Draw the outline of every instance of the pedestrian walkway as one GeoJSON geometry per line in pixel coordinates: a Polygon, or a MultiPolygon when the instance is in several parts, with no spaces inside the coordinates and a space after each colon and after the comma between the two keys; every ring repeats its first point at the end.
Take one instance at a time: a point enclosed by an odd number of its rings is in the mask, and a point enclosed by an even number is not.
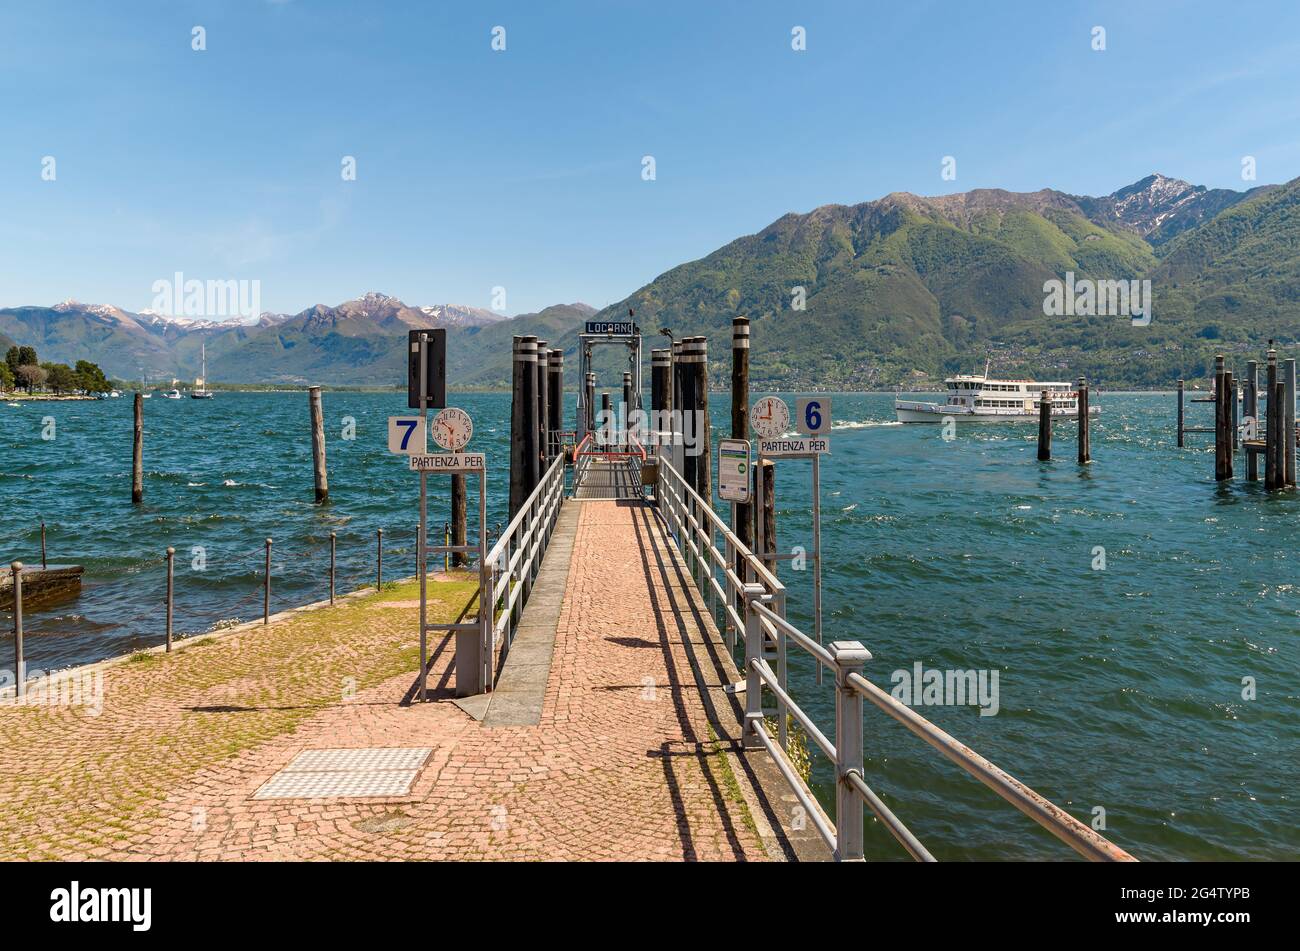
{"type": "MultiPolygon", "coordinates": [[[[545,688],[503,695],[498,712],[490,701],[477,717],[452,700],[452,641],[432,644],[431,703],[413,703],[417,653],[418,602],[415,582],[202,638],[169,655],[157,653],[101,666],[104,688],[102,712],[64,706],[0,706],[0,855],[8,859],[356,859],[753,860],[821,857],[804,834],[783,832],[797,811],[766,754],[740,750],[740,705],[723,687],[738,677],[654,509],[640,501],[568,501],[543,567],[557,587],[549,598],[541,579],[520,626],[521,633],[500,679],[526,671],[545,688]]],[[[450,622],[471,608],[475,582],[441,579],[430,588],[436,617],[450,622]]]]}

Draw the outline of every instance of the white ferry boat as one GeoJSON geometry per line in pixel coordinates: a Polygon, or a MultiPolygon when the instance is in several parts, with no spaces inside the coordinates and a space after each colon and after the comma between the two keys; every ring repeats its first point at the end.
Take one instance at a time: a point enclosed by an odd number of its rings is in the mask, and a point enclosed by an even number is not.
{"type": "MultiPolygon", "coordinates": [[[[950,418],[963,423],[1010,422],[1038,421],[1041,397],[1043,390],[1048,391],[1052,406],[1052,418],[1076,418],[1078,413],[1078,394],[1073,384],[1065,382],[1043,382],[1020,379],[1001,380],[989,377],[987,364],[984,374],[959,375],[945,379],[947,398],[943,403],[897,400],[895,406],[897,421],[905,423],[938,423],[950,418]]],[[[1089,416],[1099,415],[1100,409],[1095,405],[1089,405],[1089,416]]]]}

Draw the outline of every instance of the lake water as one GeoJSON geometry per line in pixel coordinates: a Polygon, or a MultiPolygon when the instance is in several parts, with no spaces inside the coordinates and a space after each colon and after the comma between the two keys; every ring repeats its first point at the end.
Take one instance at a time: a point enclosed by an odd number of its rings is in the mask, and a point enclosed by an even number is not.
{"type": "MultiPolygon", "coordinates": [[[[999,712],[981,717],[976,706],[926,706],[920,712],[1087,823],[1103,808],[1107,835],[1142,858],[1295,858],[1300,852],[1296,781],[1300,767],[1299,498],[1267,496],[1259,485],[1215,485],[1208,436],[1189,436],[1189,449],[1174,449],[1172,395],[1100,395],[1091,467],[1075,466],[1073,425],[1057,424],[1057,461],[1037,463],[1032,423],[962,429],[947,443],[937,427],[892,424],[892,396],[834,395],[833,453],[822,466],[825,639],[858,638],[874,653],[867,676],[889,689],[893,670],[997,670],[999,712]],[[1256,698],[1243,700],[1243,682],[1254,682],[1256,698]]],[[[144,505],[130,505],[131,400],[0,405],[0,558],[39,562],[39,522],[47,523],[49,561],[84,564],[87,578],[80,598],[26,616],[26,656],[32,668],[62,667],[156,644],[163,638],[164,548],[176,547],[176,629],[187,634],[260,614],[264,538],[273,537],[273,611],[326,597],[330,532],[337,532],[341,589],[374,581],[375,529],[385,529],[385,576],[413,574],[418,482],[385,447],[386,417],[405,412],[403,394],[326,393],[325,404],[332,505],[314,505],[306,394],[222,394],[212,401],[147,401],[144,505]],[[356,420],[356,439],[341,439],[346,417],[356,420]],[[195,547],[204,550],[206,570],[191,570],[195,547]],[[46,416],[54,418],[55,439],[41,439],[46,416]]],[[[1070,857],[1073,853],[885,716],[867,707],[867,780],[939,858],[1070,857]]],[[[456,395],[476,421],[473,449],[487,453],[491,475],[489,523],[505,523],[509,395],[456,395]]],[[[779,543],[810,546],[809,465],[791,460],[778,469],[779,543]]],[[[834,728],[829,686],[816,686],[812,664],[792,650],[792,690],[826,729],[834,728]]],[[[785,569],[791,618],[811,631],[811,573],[785,569]]],[[[878,826],[869,825],[869,855],[894,858],[904,854],[878,826]]],[[[430,519],[440,526],[448,511],[445,480],[435,479],[430,519]]],[[[726,395],[713,395],[715,436],[730,427],[726,395]]],[[[830,772],[815,760],[817,792],[829,803],[830,772]]],[[[0,639],[0,668],[12,668],[12,637],[0,639]]]]}

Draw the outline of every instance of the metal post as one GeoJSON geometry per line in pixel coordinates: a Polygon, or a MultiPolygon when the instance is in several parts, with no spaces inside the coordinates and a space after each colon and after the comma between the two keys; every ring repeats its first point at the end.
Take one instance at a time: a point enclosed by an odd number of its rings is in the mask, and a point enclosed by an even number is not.
{"type": "Polygon", "coordinates": [[[746,709],[743,736],[743,747],[747,749],[762,748],[762,744],[755,732],[755,728],[762,725],[763,719],[761,699],[762,681],[752,662],[762,658],[762,646],[763,636],[760,618],[753,605],[755,601],[764,601],[771,599],[761,584],[746,584],[744,588],[745,648],[746,709]]]}
{"type": "MultiPolygon", "coordinates": [[[[814,454],[812,459],[813,545],[814,576],[813,584],[814,625],[816,639],[819,645],[823,644],[822,578],[821,573],[820,504],[820,454],[814,454]]],[[[822,686],[823,680],[824,665],[817,663],[817,684],[822,686]]]]}
{"type": "Polygon", "coordinates": [[[336,560],[336,544],[337,540],[335,531],[330,533],[330,561],[329,584],[329,597],[331,606],[335,603],[336,560]]]}
{"type": "Polygon", "coordinates": [[[167,575],[166,584],[166,651],[171,653],[173,634],[173,604],[174,582],[174,557],[175,551],[174,547],[169,546],[166,550],[167,575]]]}
{"type": "Polygon", "coordinates": [[[132,504],[140,504],[143,500],[143,398],[142,392],[137,392],[134,397],[133,461],[132,470],[132,504]]]}
{"type": "MultiPolygon", "coordinates": [[[[426,700],[428,652],[427,637],[427,551],[427,472],[420,471],[419,532],[423,543],[420,547],[419,583],[420,597],[419,622],[420,666],[419,673],[419,703],[426,700]]],[[[420,413],[427,429],[427,382],[428,371],[426,353],[428,342],[428,334],[422,332],[419,336],[420,398],[420,413]]],[[[512,491],[513,487],[514,458],[512,453],[512,491]]],[[[512,405],[512,427],[514,415],[512,405]]]]}
{"type": "Polygon", "coordinates": [[[835,736],[837,785],[836,800],[836,841],[835,858],[839,861],[863,861],[864,805],[849,779],[851,772],[862,774],[864,758],[863,727],[863,697],[848,683],[848,676],[855,673],[861,676],[866,662],[872,658],[870,652],[858,641],[835,641],[829,647],[836,664],[836,731],[835,736]]]}
{"type": "Polygon", "coordinates": [[[13,574],[14,594],[14,625],[15,647],[16,681],[16,698],[22,698],[25,694],[25,668],[23,647],[22,574],[23,564],[19,561],[15,561],[10,565],[13,574]]]}
{"type": "MultiPolygon", "coordinates": [[[[453,537],[451,527],[449,523],[444,523],[443,538],[444,536],[444,548],[451,546],[453,537]]],[[[450,556],[448,552],[444,550],[443,554],[444,562],[444,572],[448,572],[450,567],[450,556]]]]}
{"type": "Polygon", "coordinates": [[[42,568],[43,570],[47,568],[46,550],[46,527],[43,520],[41,523],[41,554],[42,568]]]}
{"type": "Polygon", "coordinates": [[[271,587],[271,560],[272,538],[268,537],[265,541],[265,568],[264,591],[264,624],[269,624],[269,606],[271,587]]]}
{"type": "MultiPolygon", "coordinates": [[[[735,439],[749,439],[749,430],[750,320],[745,316],[736,316],[732,321],[731,435],[735,439]]],[[[741,544],[752,550],[753,542],[751,504],[747,503],[733,503],[731,527],[741,544]]],[[[742,583],[749,581],[748,565],[737,552],[730,562],[742,583]]]]}
{"type": "Polygon", "coordinates": [[[383,528],[377,529],[377,582],[376,587],[378,592],[382,590],[382,570],[383,548],[383,528]]]}

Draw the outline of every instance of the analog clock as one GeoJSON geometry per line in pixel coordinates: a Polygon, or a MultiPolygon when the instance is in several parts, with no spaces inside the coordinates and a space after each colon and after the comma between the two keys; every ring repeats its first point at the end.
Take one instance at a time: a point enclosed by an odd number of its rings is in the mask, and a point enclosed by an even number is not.
{"type": "Polygon", "coordinates": [[[755,402],[750,415],[751,424],[755,432],[762,438],[775,439],[790,429],[790,416],[787,404],[780,397],[765,397],[755,402]]]}
{"type": "Polygon", "coordinates": [[[435,442],[442,448],[452,452],[459,451],[467,444],[473,434],[473,425],[471,417],[464,410],[452,407],[439,410],[432,423],[432,435],[435,442]]]}

